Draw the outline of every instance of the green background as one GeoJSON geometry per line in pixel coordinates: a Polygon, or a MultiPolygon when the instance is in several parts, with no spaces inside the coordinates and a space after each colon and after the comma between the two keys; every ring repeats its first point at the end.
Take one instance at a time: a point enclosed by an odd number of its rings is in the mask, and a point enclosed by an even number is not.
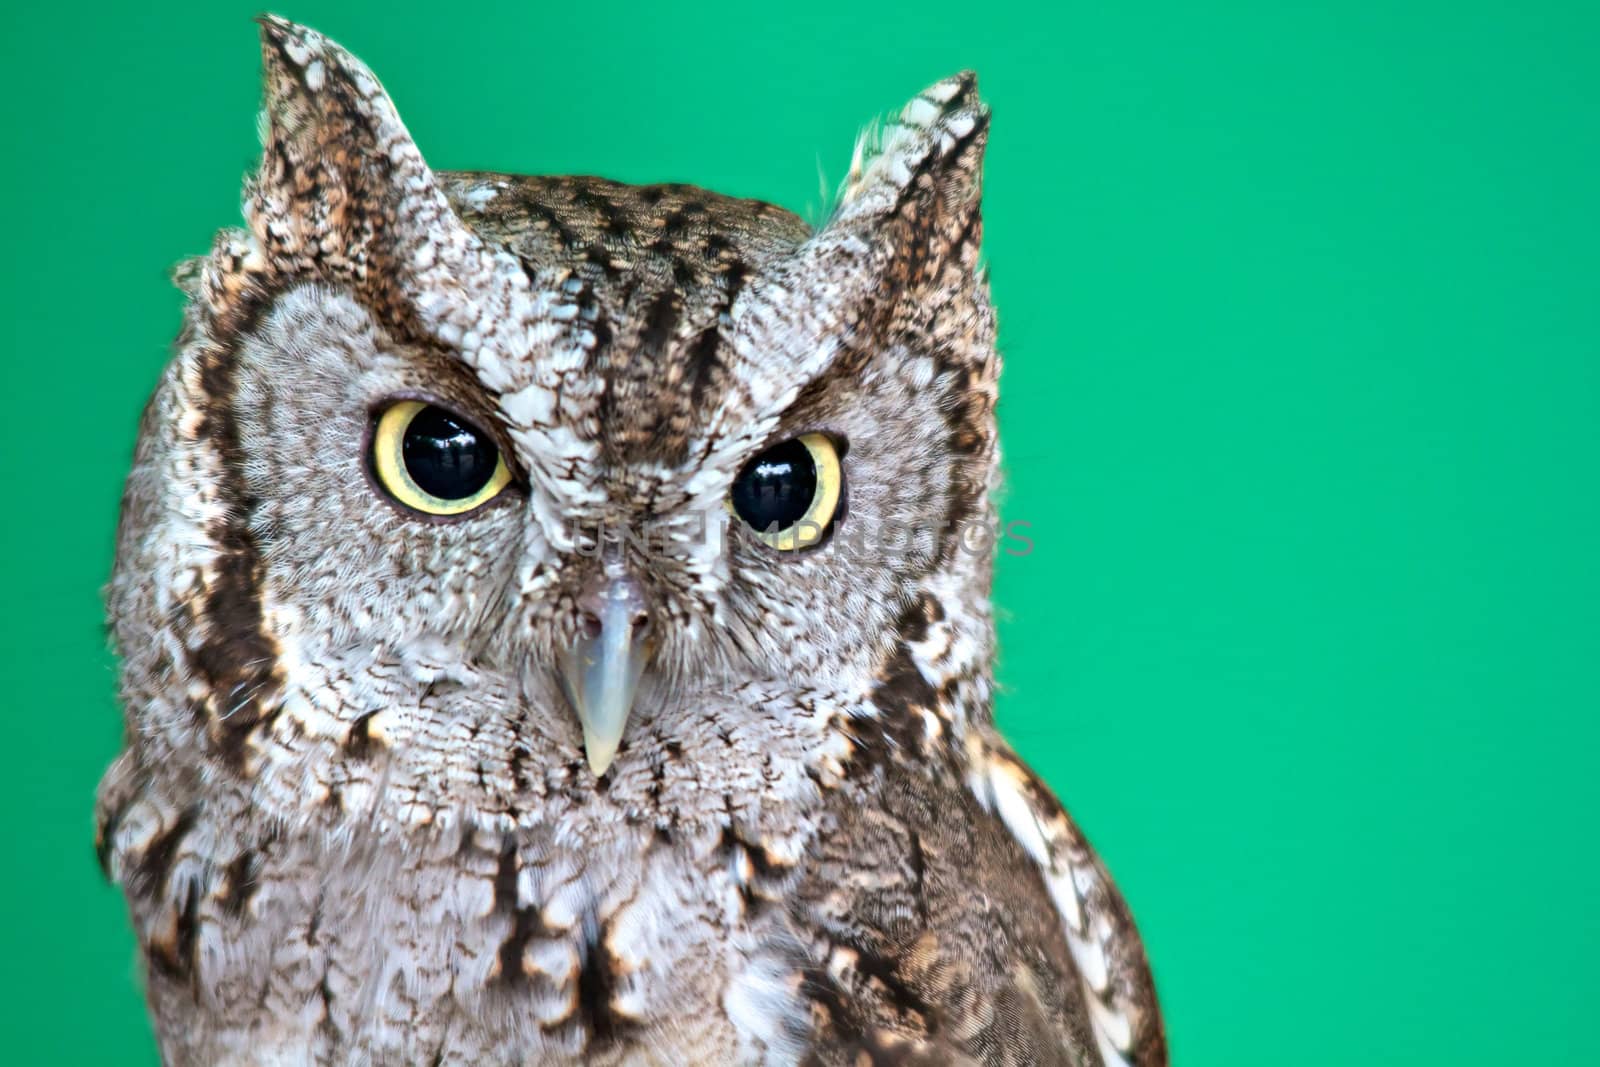
{"type": "MultiPolygon", "coordinates": [[[[844,171],[857,127],[955,68],[976,67],[995,112],[987,182],[987,251],[1002,317],[1008,518],[1032,522],[1036,552],[1001,562],[1003,724],[1095,839],[1142,920],[1179,1065],[1600,1063],[1594,959],[1600,940],[1595,718],[1600,710],[1600,330],[1596,214],[1600,177],[1600,18],[1577,5],[1360,3],[1290,12],[1287,5],[1102,5],[721,3],[668,11],[559,3],[291,3],[278,10],[334,35],[379,71],[433,165],[686,180],[812,212],[844,171]]],[[[239,182],[254,160],[257,58],[251,1],[112,10],[46,2],[9,13],[4,33],[5,269],[4,563],[7,768],[0,987],[8,1062],[152,1063],[121,898],[100,882],[90,852],[92,790],[120,738],[99,599],[136,418],[178,324],[179,300],[164,271],[237,219],[239,182]]]]}

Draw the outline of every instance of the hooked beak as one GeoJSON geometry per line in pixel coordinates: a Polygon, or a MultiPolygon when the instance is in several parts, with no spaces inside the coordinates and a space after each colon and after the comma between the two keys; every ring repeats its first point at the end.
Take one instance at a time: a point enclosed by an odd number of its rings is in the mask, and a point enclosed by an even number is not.
{"type": "Polygon", "coordinates": [[[649,614],[643,589],[620,565],[612,565],[590,582],[578,601],[582,613],[580,633],[565,661],[562,672],[567,693],[582,727],[588,764],[597,777],[605,773],[613,761],[622,738],[649,650],[649,614]]]}

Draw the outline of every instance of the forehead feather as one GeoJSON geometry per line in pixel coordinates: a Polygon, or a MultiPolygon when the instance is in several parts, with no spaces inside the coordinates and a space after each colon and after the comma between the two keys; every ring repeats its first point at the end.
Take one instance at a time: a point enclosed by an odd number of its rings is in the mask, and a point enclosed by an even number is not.
{"type": "MultiPolygon", "coordinates": [[[[478,173],[444,173],[439,181],[461,221],[485,240],[508,251],[521,262],[533,288],[544,291],[553,304],[549,316],[574,333],[593,387],[600,395],[598,439],[613,461],[681,464],[693,432],[728,385],[727,328],[730,312],[747,282],[773,262],[791,254],[809,237],[809,227],[794,214],[764,202],[728,197],[685,185],[632,186],[591,177],[531,177],[478,173]]],[[[557,416],[558,391],[538,382],[500,399],[509,420],[518,425],[535,425],[557,416]]]]}

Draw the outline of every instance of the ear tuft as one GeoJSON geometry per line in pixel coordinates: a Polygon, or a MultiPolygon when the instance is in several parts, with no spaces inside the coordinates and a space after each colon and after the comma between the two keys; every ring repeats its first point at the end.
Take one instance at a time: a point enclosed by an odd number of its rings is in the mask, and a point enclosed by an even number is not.
{"type": "Polygon", "coordinates": [[[883,213],[904,196],[935,184],[947,184],[953,179],[966,181],[973,196],[977,196],[990,112],[979,100],[976,75],[968,70],[934,84],[909,102],[884,132],[871,128],[858,139],[836,219],[883,213]]]}
{"type": "Polygon", "coordinates": [[[317,32],[274,16],[261,17],[264,82],[262,166],[247,186],[245,210],[249,225],[268,267],[281,275],[306,274],[383,287],[397,263],[454,215],[377,78],[356,58],[317,32]]]}
{"type": "MultiPolygon", "coordinates": [[[[450,349],[496,394],[527,392],[526,408],[548,414],[559,402],[568,427],[594,420],[599,399],[585,393],[588,371],[581,339],[555,345],[572,316],[558,319],[559,306],[535,293],[527,266],[509,248],[481,237],[456,215],[375,76],[359,60],[318,33],[277,17],[263,16],[261,23],[264,87],[261,166],[247,182],[244,209],[249,231],[224,230],[200,266],[194,309],[198,327],[219,343],[250,324],[257,313],[288,286],[310,281],[347,288],[391,335],[450,349]]],[[[574,474],[596,451],[590,439],[569,433],[524,451],[533,481],[590,484],[599,476],[574,474]]],[[[524,433],[549,430],[528,420],[524,433]]],[[[546,278],[540,284],[552,289],[561,279],[546,278]]]]}
{"type": "Polygon", "coordinates": [[[908,103],[884,132],[869,130],[858,142],[838,207],[830,224],[831,229],[870,230],[892,243],[894,256],[910,269],[907,281],[925,280],[955,258],[968,268],[975,268],[980,230],[981,171],[990,113],[979,97],[976,75],[968,70],[934,84],[908,103]]]}
{"type": "Polygon", "coordinates": [[[261,17],[264,95],[260,126],[263,149],[260,167],[247,181],[243,206],[249,232],[223,231],[201,268],[197,293],[218,337],[249,318],[263,301],[289,283],[319,281],[352,288],[386,326],[452,345],[464,336],[487,337],[484,318],[506,317],[508,301],[528,287],[514,258],[488,247],[458,219],[376,77],[357,58],[316,32],[274,16],[261,17]]]}

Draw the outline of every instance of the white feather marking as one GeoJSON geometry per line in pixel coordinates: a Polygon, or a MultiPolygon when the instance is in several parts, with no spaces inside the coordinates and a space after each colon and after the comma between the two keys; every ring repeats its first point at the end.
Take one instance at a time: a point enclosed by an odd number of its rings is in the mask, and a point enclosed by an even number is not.
{"type": "Polygon", "coordinates": [[[553,423],[556,396],[554,392],[536,383],[515,392],[502,395],[499,401],[501,410],[512,424],[520,426],[529,426],[553,423]]]}
{"type": "Polygon", "coordinates": [[[960,92],[962,84],[961,80],[957,78],[948,78],[934,85],[925,91],[922,95],[936,101],[941,105],[946,104],[960,92]]]}
{"type": "Polygon", "coordinates": [[[977,744],[969,743],[968,749],[978,767],[987,764],[987,774],[975,774],[968,781],[981,804],[995,812],[1021,846],[1038,863],[1053,902],[1063,922],[1065,936],[1076,967],[1091,1016],[1091,1022],[1104,1067],[1130,1067],[1126,1055],[1133,1043],[1132,1026],[1128,1018],[1105,1000],[1111,990],[1109,963],[1102,942],[1107,933],[1103,921],[1086,923],[1083,908],[1084,895],[1094,883],[1094,871],[1068,863],[1064,854],[1057,855],[1059,827],[1045,825],[1023,791],[1019,772],[1009,760],[993,758],[977,744]]]}
{"type": "Polygon", "coordinates": [[[945,128],[951,141],[957,141],[971,134],[977,123],[976,117],[972,115],[957,115],[948,120],[945,128]]]}
{"type": "Polygon", "coordinates": [[[1108,964],[1103,951],[1099,945],[1078,935],[1072,935],[1068,937],[1069,946],[1082,978],[1097,994],[1105,994],[1109,984],[1108,964]]]}
{"type": "Polygon", "coordinates": [[[556,930],[568,930],[575,927],[588,901],[587,895],[583,886],[577,879],[565,883],[554,891],[542,911],[541,917],[547,926],[556,930]]]}
{"type": "Polygon", "coordinates": [[[997,813],[1016,839],[1035,861],[1048,870],[1051,861],[1047,842],[1040,824],[1028,800],[1018,789],[1014,778],[1006,764],[995,762],[990,765],[989,781],[997,813]]]}
{"type": "Polygon", "coordinates": [[[1046,871],[1046,883],[1056,907],[1067,924],[1069,932],[1081,935],[1084,929],[1084,920],[1079,900],[1068,873],[1046,871]]]}
{"type": "Polygon", "coordinates": [[[1128,1051],[1132,1042],[1131,1027],[1127,1019],[1120,1013],[1114,1011],[1097,997],[1089,997],[1089,1007],[1100,1050],[1107,1067],[1126,1066],[1127,1061],[1121,1053],[1128,1051]]]}
{"type": "Polygon", "coordinates": [[[753,1039],[764,1047],[764,1056],[755,1048],[742,1049],[744,1059],[760,1059],[767,1064],[783,1065],[797,1063],[804,1049],[797,1035],[806,1032],[808,1020],[793,986],[787,979],[787,969],[771,958],[759,958],[754,960],[729,983],[723,997],[723,1009],[742,1038],[753,1039]]]}
{"type": "Polygon", "coordinates": [[[941,109],[939,104],[924,97],[919,96],[906,105],[900,116],[902,122],[908,125],[923,127],[929,126],[939,116],[941,109]]]}

